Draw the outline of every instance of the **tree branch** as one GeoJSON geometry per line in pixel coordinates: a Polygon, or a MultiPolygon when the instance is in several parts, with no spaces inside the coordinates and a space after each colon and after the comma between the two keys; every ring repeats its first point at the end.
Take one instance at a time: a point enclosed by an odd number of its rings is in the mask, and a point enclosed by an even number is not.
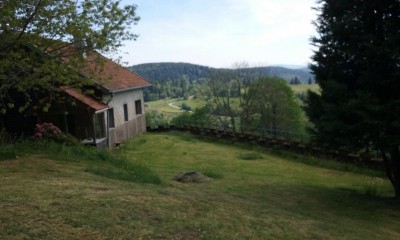
{"type": "Polygon", "coordinates": [[[31,14],[25,23],[24,26],[20,32],[16,40],[19,40],[22,36],[33,19],[38,12],[39,9],[41,4],[42,0],[38,0],[33,13],[31,14]]]}

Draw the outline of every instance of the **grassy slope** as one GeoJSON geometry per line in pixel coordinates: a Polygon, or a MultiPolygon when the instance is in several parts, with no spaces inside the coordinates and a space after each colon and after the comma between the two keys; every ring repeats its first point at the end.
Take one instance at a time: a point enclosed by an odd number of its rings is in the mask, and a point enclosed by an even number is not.
{"type": "Polygon", "coordinates": [[[0,239],[147,239],[400,239],[400,204],[388,198],[392,191],[387,181],[376,177],[301,164],[295,159],[285,160],[276,155],[258,153],[256,149],[202,141],[188,134],[166,133],[162,134],[146,134],[129,143],[119,150],[133,162],[143,164],[155,170],[163,181],[163,185],[141,184],[108,179],[88,173],[84,164],[79,162],[72,163],[50,160],[44,157],[34,156],[14,160],[0,161],[0,239]],[[206,184],[184,185],[171,180],[177,172],[195,170],[221,177],[206,184]],[[255,160],[243,160],[244,156],[253,155],[262,157],[255,160]],[[364,193],[376,191],[382,197],[372,197],[364,193]]]}
{"type": "Polygon", "coordinates": [[[303,92],[305,93],[309,90],[315,92],[319,92],[320,90],[320,88],[318,84],[299,84],[297,85],[290,85],[290,86],[295,93],[299,93],[303,92]]]}

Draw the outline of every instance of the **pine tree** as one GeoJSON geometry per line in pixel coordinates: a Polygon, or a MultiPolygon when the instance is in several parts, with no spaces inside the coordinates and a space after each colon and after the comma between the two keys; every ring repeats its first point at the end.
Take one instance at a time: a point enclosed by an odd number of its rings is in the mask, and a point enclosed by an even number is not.
{"type": "Polygon", "coordinates": [[[387,175],[395,190],[396,197],[400,197],[400,48],[400,1],[396,0],[367,1],[357,0],[352,1],[342,0],[323,0],[317,9],[320,13],[316,21],[318,35],[312,39],[312,43],[317,49],[312,58],[313,62],[311,68],[321,89],[321,94],[309,92],[306,111],[310,119],[315,125],[315,141],[357,151],[375,149],[381,152],[384,162],[387,175]]]}

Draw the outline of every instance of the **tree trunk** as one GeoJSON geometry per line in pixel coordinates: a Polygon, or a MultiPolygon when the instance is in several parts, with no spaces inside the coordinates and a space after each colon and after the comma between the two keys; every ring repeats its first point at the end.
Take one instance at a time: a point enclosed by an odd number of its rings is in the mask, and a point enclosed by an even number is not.
{"type": "Polygon", "coordinates": [[[394,188],[396,198],[400,199],[400,150],[398,145],[394,145],[396,146],[392,146],[391,145],[388,156],[382,149],[381,152],[383,157],[385,168],[386,174],[387,176],[394,188]]]}

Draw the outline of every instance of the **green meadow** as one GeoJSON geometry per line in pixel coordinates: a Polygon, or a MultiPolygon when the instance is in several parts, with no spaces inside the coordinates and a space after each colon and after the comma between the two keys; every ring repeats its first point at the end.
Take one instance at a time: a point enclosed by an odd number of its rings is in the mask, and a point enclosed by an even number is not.
{"type": "MultiPolygon", "coordinates": [[[[193,110],[205,106],[206,103],[205,100],[200,98],[187,100],[181,99],[171,98],[166,99],[162,99],[160,100],[147,102],[145,103],[146,111],[156,111],[165,114],[169,119],[185,111],[171,106],[171,104],[175,106],[180,107],[184,104],[188,106],[193,110]]],[[[320,92],[320,88],[318,84],[300,84],[296,85],[290,85],[295,94],[306,94],[308,90],[316,92],[320,92]]],[[[233,98],[232,100],[234,103],[238,103],[237,99],[233,98]]]]}
{"type": "Polygon", "coordinates": [[[0,239],[400,239],[400,203],[394,199],[391,186],[382,173],[341,163],[275,151],[268,151],[259,147],[205,139],[186,133],[171,132],[167,133],[145,133],[115,150],[105,151],[48,143],[24,143],[14,146],[2,146],[0,162],[0,239]],[[173,177],[179,172],[197,171],[212,178],[209,183],[182,183],[174,181],[173,177]]]}

